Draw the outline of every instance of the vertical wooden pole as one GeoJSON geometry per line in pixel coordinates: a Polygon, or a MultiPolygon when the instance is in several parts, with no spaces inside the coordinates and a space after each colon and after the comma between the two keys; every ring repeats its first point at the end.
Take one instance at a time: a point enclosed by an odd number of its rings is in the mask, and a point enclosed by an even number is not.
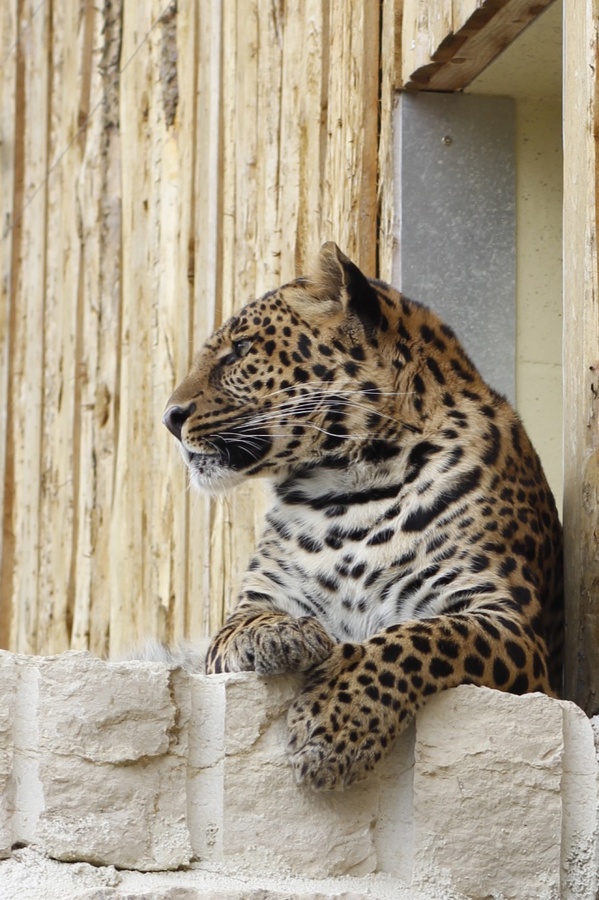
{"type": "Polygon", "coordinates": [[[393,113],[397,95],[395,88],[400,75],[400,58],[402,15],[402,0],[382,0],[381,11],[381,65],[380,108],[377,197],[378,205],[378,259],[377,276],[388,282],[392,280],[395,226],[395,197],[393,185],[394,174],[393,167],[393,113]]]}
{"type": "Polygon", "coordinates": [[[378,138],[380,11],[379,4],[364,0],[330,0],[330,44],[327,147],[323,190],[322,239],[333,239],[370,277],[376,274],[377,170],[378,138]]]}
{"type": "Polygon", "coordinates": [[[49,55],[47,51],[51,33],[51,10],[47,4],[38,8],[31,0],[18,3],[19,37],[15,112],[17,141],[15,150],[16,184],[13,218],[11,276],[12,307],[11,311],[10,358],[8,378],[7,473],[4,498],[5,549],[1,590],[12,596],[11,647],[23,652],[36,652],[37,646],[38,588],[40,540],[40,501],[43,477],[41,452],[44,369],[44,320],[46,261],[48,141],[49,113],[49,55]]]}
{"type": "Polygon", "coordinates": [[[304,271],[310,253],[316,249],[321,239],[322,185],[328,97],[329,29],[329,4],[320,0],[306,0],[302,3],[295,1],[287,10],[283,39],[281,118],[279,137],[278,234],[280,242],[281,279],[286,280],[304,271]]]}
{"type": "Polygon", "coordinates": [[[85,63],[91,70],[89,108],[86,112],[86,134],[78,192],[83,252],[82,260],[81,345],[77,360],[81,394],[77,418],[79,450],[79,489],[77,495],[75,589],[71,646],[101,655],[108,653],[110,605],[109,587],[111,572],[120,561],[111,559],[110,536],[111,509],[113,504],[120,403],[121,266],[121,188],[119,99],[122,17],[121,0],[104,0],[96,10],[87,2],[85,32],[90,33],[93,51],[85,63]]]}
{"type": "Polygon", "coordinates": [[[10,383],[13,243],[19,235],[15,233],[15,210],[22,186],[18,176],[22,177],[21,164],[17,157],[17,150],[22,149],[22,119],[17,112],[17,81],[19,50],[18,33],[18,0],[10,0],[0,6],[0,56],[2,74],[0,78],[0,134],[4,137],[0,142],[0,511],[0,631],[0,648],[8,648],[10,644],[11,624],[13,617],[12,590],[12,539],[9,531],[11,520],[9,504],[12,496],[12,487],[7,481],[11,471],[8,443],[10,383]]]}
{"type": "MultiPolygon", "coordinates": [[[[222,21],[224,13],[220,0],[201,0],[195,5],[197,40],[195,65],[197,80],[194,102],[196,107],[194,216],[193,253],[193,292],[189,314],[190,342],[176,377],[178,381],[187,370],[192,356],[215,329],[219,294],[222,282],[222,196],[221,95],[222,90],[221,67],[222,21]]],[[[212,502],[208,496],[196,494],[189,497],[188,507],[186,565],[186,634],[195,638],[204,637],[215,631],[211,623],[213,603],[217,610],[217,623],[222,620],[222,603],[217,595],[213,600],[210,577],[211,570],[210,557],[212,518],[212,502]]]]}
{"type": "Polygon", "coordinates": [[[564,4],[565,55],[564,60],[564,478],[565,586],[567,626],[566,633],[566,696],[578,702],[590,715],[599,713],[599,282],[597,266],[597,231],[598,211],[597,142],[599,129],[598,78],[598,46],[599,0],[564,4]]]}
{"type": "MultiPolygon", "coordinates": [[[[182,640],[187,634],[188,613],[187,606],[188,517],[185,470],[161,421],[162,412],[173,387],[189,364],[192,336],[190,309],[194,301],[195,264],[195,161],[197,125],[197,19],[195,3],[179,3],[156,31],[157,47],[162,63],[162,82],[169,85],[170,94],[162,93],[162,103],[158,106],[155,130],[162,133],[162,149],[153,169],[159,173],[156,200],[161,263],[152,298],[153,360],[152,371],[153,399],[151,440],[153,450],[152,471],[162,472],[151,505],[151,577],[150,588],[152,633],[164,641],[182,640]],[[164,71],[167,65],[171,68],[168,80],[164,71]]],[[[199,596],[196,601],[201,604],[205,598],[199,596]]]]}
{"type": "Polygon", "coordinates": [[[39,518],[40,538],[40,560],[36,651],[42,653],[59,653],[69,648],[74,594],[72,575],[76,545],[75,515],[79,468],[79,422],[81,374],[77,358],[79,343],[78,326],[80,321],[82,248],[80,238],[80,219],[76,193],[86,135],[84,128],[76,141],[71,140],[78,133],[81,110],[89,108],[90,58],[81,67],[82,57],[89,56],[85,27],[80,28],[81,21],[78,9],[68,5],[54,4],[50,39],[51,81],[49,128],[49,174],[47,189],[47,211],[45,304],[43,333],[45,337],[42,436],[42,470],[39,518]]]}
{"type": "Polygon", "coordinates": [[[187,367],[191,337],[189,308],[193,295],[193,239],[195,116],[196,19],[194,3],[167,6],[160,0],[142,6],[125,0],[123,11],[123,38],[120,72],[120,113],[123,217],[122,224],[122,290],[120,354],[120,404],[114,503],[112,510],[110,610],[111,649],[118,653],[147,636],[167,640],[184,637],[186,615],[186,563],[187,517],[184,474],[160,418],[167,398],[187,367]]]}

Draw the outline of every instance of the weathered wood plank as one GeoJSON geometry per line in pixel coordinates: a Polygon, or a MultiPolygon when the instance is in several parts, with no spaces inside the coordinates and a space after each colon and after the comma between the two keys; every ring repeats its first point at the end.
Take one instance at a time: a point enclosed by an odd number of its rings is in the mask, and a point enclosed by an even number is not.
{"type": "Polygon", "coordinates": [[[400,62],[396,52],[400,45],[402,7],[396,0],[383,0],[381,12],[382,17],[381,30],[381,49],[380,127],[379,132],[377,200],[378,206],[378,277],[389,282],[393,279],[392,265],[395,239],[395,208],[393,150],[393,113],[396,96],[394,87],[400,62]]]}
{"type": "MultiPolygon", "coordinates": [[[[201,0],[197,7],[197,106],[195,148],[195,231],[193,249],[193,295],[190,316],[191,328],[187,359],[180,362],[182,368],[177,375],[177,382],[185,373],[193,355],[215,328],[221,285],[222,188],[221,165],[221,73],[222,7],[220,0],[201,0]]],[[[212,523],[212,502],[207,496],[194,495],[188,501],[187,548],[187,594],[186,601],[187,635],[197,638],[208,636],[217,626],[211,623],[212,600],[210,574],[210,552],[212,523]]],[[[216,621],[222,620],[222,609],[216,621]]]]}
{"type": "MultiPolygon", "coordinates": [[[[302,183],[301,170],[306,163],[305,153],[306,127],[302,98],[305,82],[303,78],[303,56],[306,46],[308,21],[306,10],[300,8],[298,3],[290,3],[286,8],[284,20],[281,26],[281,82],[279,98],[281,119],[277,137],[276,155],[280,166],[280,173],[276,181],[276,201],[274,205],[278,214],[276,229],[280,244],[280,273],[283,280],[294,277],[298,269],[298,254],[299,224],[301,200],[300,193],[302,183]],[[296,74],[297,80],[289,77],[292,72],[296,74]]],[[[318,107],[320,103],[320,81],[318,87],[318,107]]],[[[318,168],[315,174],[319,178],[318,168]]]]}
{"type": "MultiPolygon", "coordinates": [[[[184,639],[187,629],[186,561],[187,557],[187,499],[184,470],[173,452],[172,438],[161,424],[162,411],[173,387],[189,364],[192,319],[189,313],[193,298],[193,273],[190,278],[194,248],[194,200],[195,182],[194,157],[195,119],[196,19],[194,3],[171,5],[153,33],[153,58],[160,60],[160,101],[156,106],[153,134],[161,139],[155,146],[155,243],[159,261],[152,293],[152,372],[153,406],[149,437],[151,441],[151,473],[157,472],[156,490],[151,492],[149,535],[151,545],[149,598],[154,636],[169,641],[184,639]]],[[[154,16],[160,16],[161,2],[154,6],[154,16]]]]}
{"type": "Polygon", "coordinates": [[[303,4],[297,1],[287,7],[283,37],[282,82],[280,138],[280,172],[278,188],[278,203],[279,219],[277,229],[280,242],[281,264],[281,279],[286,280],[304,271],[311,254],[315,252],[321,240],[321,192],[326,134],[326,117],[328,101],[328,40],[329,28],[328,5],[318,0],[307,0],[303,4]]]}
{"type": "Polygon", "coordinates": [[[531,23],[554,0],[456,0],[406,0],[404,7],[402,46],[402,70],[400,86],[409,89],[439,91],[454,91],[463,89],[531,23]]]}
{"type": "Polygon", "coordinates": [[[117,653],[145,634],[167,639],[213,633],[234,601],[265,507],[261,484],[242,487],[232,498],[214,503],[185,493],[185,474],[160,419],[165,400],[189,366],[191,355],[217,325],[250,298],[293,276],[323,239],[334,237],[373,273],[376,260],[379,11],[371,1],[273,0],[179,0],[177,13],[160,0],[142,6],[127,0],[59,7],[7,0],[0,14],[2,48],[10,51],[1,86],[3,120],[16,139],[0,148],[9,180],[4,179],[0,211],[17,223],[1,250],[3,306],[0,316],[0,399],[13,413],[0,440],[0,477],[4,498],[0,642],[16,649],[54,651],[68,646],[117,653]],[[22,10],[20,29],[25,39],[17,54],[17,8],[22,10]]]}
{"type": "MultiPolygon", "coordinates": [[[[281,236],[278,232],[279,222],[278,214],[280,166],[287,153],[293,157],[293,142],[288,147],[284,144],[281,132],[283,61],[283,48],[284,34],[288,27],[286,19],[288,11],[276,0],[261,0],[258,6],[258,63],[255,105],[256,117],[254,127],[256,135],[255,158],[255,241],[253,249],[255,260],[255,274],[252,296],[259,296],[271,289],[282,280],[294,277],[296,269],[281,275],[281,236]]],[[[294,194],[296,177],[290,185],[290,192],[294,194]]]]}
{"type": "Polygon", "coordinates": [[[564,24],[564,281],[564,500],[566,629],[566,695],[575,700],[592,716],[599,712],[599,286],[597,250],[598,188],[599,84],[597,74],[599,0],[569,5],[564,24]]]}
{"type": "MultiPolygon", "coordinates": [[[[398,4],[402,7],[402,31],[397,37],[401,45],[400,57],[402,62],[401,68],[397,73],[397,88],[403,87],[405,82],[404,71],[408,74],[430,64],[431,58],[436,48],[432,38],[430,26],[431,14],[429,4],[419,0],[404,0],[398,4]]],[[[453,21],[451,0],[440,0],[445,14],[446,32],[441,37],[441,41],[452,29],[453,21]]]]}
{"type": "MultiPolygon", "coordinates": [[[[145,253],[147,268],[142,272],[133,268],[137,291],[136,302],[131,305],[132,322],[142,323],[146,338],[132,346],[131,361],[136,360],[136,384],[131,399],[138,416],[136,439],[129,447],[138,446],[143,449],[134,477],[137,490],[143,492],[136,503],[142,514],[141,529],[142,542],[138,549],[141,564],[140,581],[141,591],[137,636],[166,637],[170,587],[171,530],[176,526],[172,516],[174,508],[165,509],[166,522],[159,513],[169,489],[165,479],[169,447],[168,435],[159,422],[173,372],[167,356],[167,342],[176,340],[174,331],[165,323],[172,319],[173,293],[177,286],[177,256],[176,225],[179,164],[176,144],[169,140],[169,123],[173,124],[177,114],[176,8],[173,4],[165,6],[164,0],[151,0],[149,25],[144,26],[148,36],[139,51],[145,63],[144,71],[139,73],[143,83],[141,97],[147,96],[147,124],[140,123],[145,160],[137,159],[137,168],[147,168],[143,183],[147,201],[147,218],[140,214],[141,234],[147,234],[148,244],[145,253]],[[162,51],[165,42],[171,43],[166,60],[162,51]],[[152,478],[154,490],[146,492],[152,478]]],[[[184,291],[182,305],[187,305],[184,291]]]]}
{"type": "Polygon", "coordinates": [[[12,488],[7,483],[11,476],[7,453],[9,418],[11,347],[11,324],[15,311],[12,294],[13,280],[13,240],[18,247],[18,236],[14,230],[15,194],[20,176],[17,152],[19,145],[18,129],[22,122],[17,107],[18,30],[17,15],[17,0],[9,0],[0,6],[0,55],[2,74],[0,81],[0,134],[4,137],[0,142],[0,394],[0,508],[3,512],[0,528],[0,647],[8,648],[10,644],[11,624],[13,619],[12,590],[9,586],[12,564],[12,548],[10,539],[5,543],[4,536],[9,519],[9,508],[5,501],[5,490],[12,496],[12,488]]]}
{"type": "MultiPolygon", "coordinates": [[[[237,3],[226,3],[222,8],[220,119],[221,127],[220,143],[221,155],[222,215],[218,226],[221,233],[221,276],[220,289],[215,298],[214,324],[218,326],[232,313],[237,285],[235,256],[237,248],[236,234],[237,180],[235,175],[237,163],[237,135],[236,126],[237,110],[238,49],[237,34],[237,3]]],[[[209,630],[212,634],[223,621],[228,604],[228,597],[225,586],[232,568],[232,541],[225,539],[230,518],[230,498],[218,498],[212,506],[210,526],[209,587],[209,630]]],[[[248,11],[251,18],[255,20],[255,3],[248,11]]]]}
{"type": "Polygon", "coordinates": [[[134,641],[149,636],[167,640],[183,637],[186,627],[186,584],[187,516],[183,471],[174,467],[173,445],[160,421],[165,402],[188,363],[191,334],[190,304],[192,291],[188,277],[193,221],[195,62],[195,17],[192,3],[178,12],[156,0],[147,8],[125,3],[120,98],[123,218],[123,280],[120,352],[120,397],[115,495],[111,513],[113,575],[110,584],[110,651],[118,653],[134,641]]]}
{"type": "MultiPolygon", "coordinates": [[[[236,192],[241,209],[248,209],[254,220],[252,227],[253,243],[249,236],[237,251],[252,256],[252,284],[246,297],[241,293],[240,302],[260,296],[277,285],[284,279],[295,277],[295,271],[281,273],[281,236],[278,231],[279,215],[278,211],[280,168],[281,160],[287,149],[281,142],[283,55],[283,34],[285,27],[285,8],[276,0],[259,0],[256,11],[256,79],[253,99],[246,95],[246,100],[253,111],[252,128],[255,136],[248,164],[253,169],[253,177],[244,181],[245,194],[241,184],[236,192]]],[[[256,545],[257,537],[261,530],[268,500],[263,480],[254,480],[238,489],[233,498],[233,521],[248,523],[241,533],[233,531],[235,569],[232,575],[232,587],[231,604],[235,602],[239,584],[256,545]]],[[[241,37],[245,29],[245,2],[238,9],[238,27],[241,37]]],[[[239,73],[247,71],[245,64],[239,73]]],[[[252,51],[252,38],[248,50],[252,51]]]]}
{"type": "Polygon", "coordinates": [[[8,426],[7,454],[11,468],[5,489],[5,524],[14,539],[12,557],[6,556],[6,582],[1,586],[13,595],[13,613],[10,645],[23,652],[35,652],[37,648],[38,595],[40,524],[42,417],[44,371],[44,324],[46,253],[46,175],[48,168],[47,130],[49,86],[48,48],[50,37],[50,17],[48,7],[36,8],[32,0],[20,4],[17,100],[17,120],[22,116],[22,140],[16,152],[22,153],[22,195],[13,212],[20,225],[13,233],[14,248],[12,277],[14,312],[11,324],[11,348],[9,407],[12,413],[8,426]]]}
{"type": "Polygon", "coordinates": [[[322,238],[335,239],[340,247],[371,275],[376,273],[376,245],[378,112],[379,5],[362,0],[347,3],[342,0],[331,0],[329,33],[330,43],[327,143],[323,191],[322,238]]]}
{"type": "Polygon", "coordinates": [[[90,4],[86,10],[86,18],[93,14],[93,23],[87,22],[86,31],[92,27],[91,57],[87,60],[91,77],[89,110],[81,111],[87,118],[81,176],[77,193],[81,220],[83,293],[80,354],[81,400],[79,412],[79,488],[77,498],[77,562],[71,645],[78,650],[88,648],[97,655],[107,655],[109,648],[110,601],[110,578],[116,562],[111,557],[111,515],[116,471],[120,397],[121,273],[121,197],[119,99],[122,7],[119,0],[101,4],[97,13],[90,12],[90,4]]]}
{"type": "Polygon", "coordinates": [[[40,556],[37,652],[56,653],[69,649],[74,595],[74,569],[76,565],[76,530],[75,515],[79,478],[79,430],[77,418],[81,399],[81,374],[78,357],[80,346],[79,326],[82,299],[80,221],[77,204],[72,201],[76,193],[85,134],[83,130],[77,140],[81,110],[89,109],[90,65],[81,65],[82,56],[89,52],[85,29],[86,17],[81,21],[77,7],[56,6],[52,19],[49,177],[47,191],[46,275],[44,321],[44,371],[42,469],[40,508],[40,556]],[[72,85],[71,90],[64,91],[64,84],[72,85]]]}
{"type": "MultiPolygon", "coordinates": [[[[238,0],[236,14],[235,129],[229,136],[236,142],[234,170],[223,172],[223,179],[235,178],[234,239],[234,257],[233,292],[223,297],[223,319],[260,293],[258,280],[264,281],[266,271],[258,261],[259,224],[260,178],[267,177],[266,161],[259,159],[268,142],[276,141],[276,135],[264,135],[268,128],[273,126],[272,108],[278,109],[280,98],[280,71],[272,66],[272,54],[280,56],[280,47],[275,31],[278,12],[272,0],[238,0]],[[275,97],[267,102],[268,93],[272,91],[275,97]]],[[[224,584],[224,609],[228,613],[235,604],[241,580],[256,542],[256,523],[264,506],[261,484],[245,482],[219,504],[223,518],[224,584]]],[[[276,220],[276,183],[273,192],[274,215],[270,215],[272,241],[276,220]]],[[[267,251],[262,240],[262,251],[267,251]]]]}
{"type": "Polygon", "coordinates": [[[149,522],[149,484],[156,490],[156,481],[148,479],[147,457],[151,435],[150,423],[153,417],[150,362],[151,358],[151,282],[156,262],[154,236],[152,230],[152,200],[153,174],[150,167],[152,156],[152,106],[157,100],[153,85],[150,41],[143,39],[151,33],[153,4],[140,4],[125,0],[123,7],[122,71],[120,82],[120,98],[122,227],[122,296],[120,346],[113,348],[120,357],[120,398],[116,462],[115,494],[111,510],[110,642],[112,651],[120,653],[130,641],[142,638],[142,631],[154,631],[155,623],[148,614],[147,540],[151,540],[146,528],[149,522]]]}

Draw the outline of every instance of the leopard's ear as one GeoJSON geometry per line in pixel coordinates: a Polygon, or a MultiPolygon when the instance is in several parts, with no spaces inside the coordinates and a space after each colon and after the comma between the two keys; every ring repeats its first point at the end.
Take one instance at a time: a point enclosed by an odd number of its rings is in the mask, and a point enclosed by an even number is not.
{"type": "Polygon", "coordinates": [[[313,265],[311,274],[308,279],[311,287],[319,295],[326,299],[343,302],[343,295],[345,291],[346,277],[346,267],[354,265],[332,240],[322,245],[313,265]]]}
{"type": "Polygon", "coordinates": [[[307,278],[311,289],[322,299],[342,306],[347,314],[357,316],[365,326],[380,326],[381,312],[376,291],[363,273],[339,248],[333,241],[322,244],[312,275],[307,278]]]}

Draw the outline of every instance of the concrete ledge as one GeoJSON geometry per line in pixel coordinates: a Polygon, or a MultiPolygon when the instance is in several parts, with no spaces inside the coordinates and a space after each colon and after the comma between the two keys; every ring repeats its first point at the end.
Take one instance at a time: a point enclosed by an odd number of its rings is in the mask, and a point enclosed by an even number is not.
{"type": "Polygon", "coordinates": [[[264,679],[254,675],[192,676],[151,663],[106,663],[79,652],[39,659],[0,652],[0,859],[0,886],[46,866],[54,873],[44,880],[44,900],[52,897],[48,883],[73,876],[73,867],[55,863],[93,864],[97,880],[74,896],[103,898],[142,897],[456,897],[526,900],[595,898],[599,885],[599,771],[592,724],[575,705],[538,695],[516,697],[466,685],[432,699],[398,743],[375,778],[344,793],[321,795],[296,786],[284,755],[286,709],[300,682],[293,677],[264,679]],[[150,892],[127,886],[128,870],[162,874],[144,876],[150,892]],[[216,877],[236,880],[218,886],[216,877]],[[99,873],[113,873],[98,883],[99,873]]]}

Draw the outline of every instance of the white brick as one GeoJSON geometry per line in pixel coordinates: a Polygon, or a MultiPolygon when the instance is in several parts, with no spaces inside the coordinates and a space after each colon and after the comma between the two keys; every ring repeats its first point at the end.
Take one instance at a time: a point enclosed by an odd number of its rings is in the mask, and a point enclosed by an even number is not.
{"type": "Polygon", "coordinates": [[[564,744],[563,774],[561,784],[563,808],[562,839],[562,887],[561,900],[585,900],[599,896],[599,816],[599,768],[595,748],[594,733],[591,723],[582,710],[573,703],[562,701],[564,744]]]}
{"type": "MultiPolygon", "coordinates": [[[[6,794],[15,811],[8,826],[6,813],[0,820],[0,834],[10,828],[11,842],[34,842],[51,857],[142,869],[174,869],[190,861],[191,849],[186,821],[187,723],[189,708],[187,681],[155,664],[108,664],[81,653],[69,653],[56,657],[41,658],[14,656],[17,675],[15,690],[12,676],[3,679],[5,696],[12,691],[12,738],[14,749],[12,772],[6,794]]],[[[4,676],[10,668],[4,658],[4,676]]]]}
{"type": "Polygon", "coordinates": [[[144,663],[107,663],[83,653],[71,652],[57,657],[37,658],[40,675],[39,693],[40,743],[42,749],[60,755],[74,755],[98,764],[130,764],[144,757],[164,756],[169,751],[180,756],[185,752],[178,744],[177,709],[173,701],[170,672],[161,665],[144,663]]]}
{"type": "Polygon", "coordinates": [[[33,657],[0,653],[0,703],[4,712],[5,724],[2,731],[4,779],[5,783],[0,802],[0,831],[3,851],[0,855],[7,855],[12,843],[29,841],[33,839],[37,822],[44,806],[43,789],[39,776],[38,727],[37,717],[39,672],[37,664],[39,660],[33,657]]]}
{"type": "Polygon", "coordinates": [[[33,900],[57,900],[66,895],[87,900],[162,900],[172,897],[254,900],[279,897],[318,900],[331,897],[416,897],[401,886],[408,881],[425,892],[420,897],[519,900],[589,900],[598,892],[599,773],[592,725],[576,706],[537,695],[515,697],[481,688],[463,687],[434,697],[420,713],[415,727],[403,734],[374,777],[344,793],[318,794],[296,785],[285,756],[287,708],[302,682],[292,677],[263,679],[253,674],[193,677],[149,663],[107,664],[79,652],[45,659],[0,653],[0,886],[7,877],[17,886],[28,871],[40,870],[26,890],[33,900]],[[32,847],[4,860],[14,842],[28,842],[51,857],[147,871],[146,876],[87,866],[84,862],[69,866],[48,860],[30,870],[32,847]],[[83,867],[70,889],[50,888],[55,870],[65,884],[83,867]],[[189,873],[166,872],[186,865],[195,856],[202,862],[189,873]]]}
{"type": "Polygon", "coordinates": [[[156,664],[107,664],[93,658],[66,655],[40,664],[39,732],[42,755],[39,774],[44,785],[45,810],[40,818],[35,841],[54,859],[79,860],[145,870],[178,868],[191,860],[191,848],[186,819],[187,731],[189,708],[187,681],[156,664]]]}
{"type": "Polygon", "coordinates": [[[284,751],[286,740],[286,711],[301,682],[293,678],[262,679],[252,673],[206,678],[195,676],[194,703],[204,710],[204,724],[210,729],[212,750],[197,741],[190,756],[194,763],[205,762],[191,774],[192,842],[198,856],[236,865],[242,861],[253,870],[273,872],[282,867],[294,873],[320,877],[339,874],[363,875],[375,869],[374,821],[379,802],[380,782],[374,779],[345,793],[324,795],[296,785],[284,751]],[[223,693],[226,713],[222,714],[223,693]]]}
{"type": "Polygon", "coordinates": [[[374,838],[377,857],[377,870],[399,876],[408,885],[412,880],[414,829],[414,818],[413,797],[415,728],[413,723],[400,736],[388,757],[382,761],[377,772],[377,778],[380,784],[379,801],[376,816],[374,838]]]}
{"type": "Polygon", "coordinates": [[[415,827],[414,880],[418,888],[440,884],[440,878],[473,900],[494,897],[510,900],[559,900],[560,894],[560,858],[562,804],[560,794],[563,752],[561,704],[541,695],[514,696],[483,688],[464,686],[432,699],[417,717],[415,755],[414,802],[415,827]]]}
{"type": "Polygon", "coordinates": [[[15,715],[14,702],[17,691],[18,674],[15,658],[10,654],[0,651],[0,859],[9,856],[12,843],[12,813],[15,803],[16,784],[14,778],[14,739],[13,726],[15,715]]]}

